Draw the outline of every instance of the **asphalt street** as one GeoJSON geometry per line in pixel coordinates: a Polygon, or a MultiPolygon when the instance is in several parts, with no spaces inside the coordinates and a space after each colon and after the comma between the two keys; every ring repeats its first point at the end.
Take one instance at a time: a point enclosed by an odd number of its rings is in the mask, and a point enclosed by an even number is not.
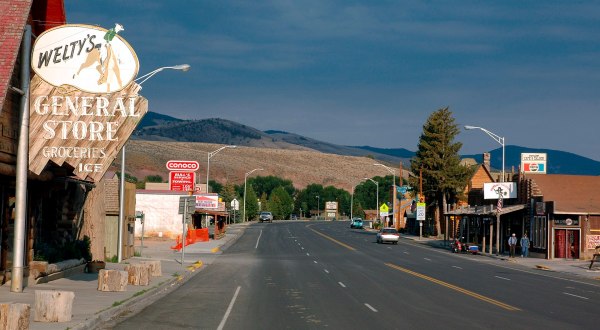
{"type": "Polygon", "coordinates": [[[375,243],[375,233],[361,230],[350,229],[348,221],[326,222],[305,222],[277,221],[273,223],[259,223],[249,226],[241,237],[209,266],[176,290],[138,313],[122,321],[116,329],[313,329],[317,328],[346,329],[380,328],[385,329],[415,328],[424,329],[443,327],[450,329],[506,328],[517,329],[592,329],[597,327],[600,308],[600,286],[596,283],[549,276],[537,272],[499,264],[496,260],[478,255],[459,255],[401,239],[398,245],[375,243]]]}

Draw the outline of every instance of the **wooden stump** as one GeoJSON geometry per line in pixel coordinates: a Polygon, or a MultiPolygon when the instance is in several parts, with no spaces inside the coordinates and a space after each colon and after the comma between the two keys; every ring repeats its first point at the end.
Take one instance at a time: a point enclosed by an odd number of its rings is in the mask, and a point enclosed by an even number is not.
{"type": "Polygon", "coordinates": [[[146,264],[132,264],[125,267],[125,269],[128,273],[128,283],[134,285],[140,285],[145,286],[150,284],[151,273],[150,272],[150,265],[146,264]]]}
{"type": "Polygon", "coordinates": [[[29,329],[30,308],[30,304],[14,303],[0,303],[0,330],[24,330],[29,329]]]}
{"type": "Polygon", "coordinates": [[[159,260],[150,260],[148,261],[143,261],[140,263],[150,265],[150,268],[151,276],[155,277],[159,277],[162,276],[161,263],[159,260]]]}
{"type": "Polygon", "coordinates": [[[100,269],[98,277],[98,286],[97,290],[100,291],[111,292],[126,291],[128,280],[128,272],[124,271],[100,269]]]}
{"type": "Polygon", "coordinates": [[[67,322],[71,320],[72,314],[72,306],[75,295],[74,292],[68,291],[46,290],[35,290],[34,321],[39,322],[67,322]]]}

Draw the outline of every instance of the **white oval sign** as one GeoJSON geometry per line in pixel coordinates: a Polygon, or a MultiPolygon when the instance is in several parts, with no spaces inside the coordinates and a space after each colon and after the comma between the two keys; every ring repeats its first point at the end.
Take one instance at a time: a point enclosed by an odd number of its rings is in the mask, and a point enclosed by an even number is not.
{"type": "Polygon", "coordinates": [[[110,30],[98,27],[86,25],[63,25],[46,31],[37,38],[32,51],[32,70],[45,81],[54,86],[72,86],[80,90],[91,93],[112,93],[122,90],[137,76],[139,64],[137,56],[131,46],[117,34],[124,29],[118,24],[110,30]]]}

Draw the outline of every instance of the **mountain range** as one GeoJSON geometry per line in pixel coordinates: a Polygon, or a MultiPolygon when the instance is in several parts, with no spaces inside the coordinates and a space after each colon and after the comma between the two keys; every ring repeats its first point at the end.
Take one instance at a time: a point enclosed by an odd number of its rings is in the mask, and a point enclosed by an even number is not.
{"type": "MultiPolygon", "coordinates": [[[[148,112],[139,124],[132,136],[133,140],[180,142],[198,142],[202,143],[234,145],[259,148],[267,148],[304,151],[317,151],[322,153],[346,156],[368,157],[392,164],[397,164],[401,162],[408,168],[411,158],[415,156],[415,152],[402,148],[378,148],[370,146],[347,146],[330,143],[279,130],[272,130],[262,131],[233,121],[217,118],[197,120],[184,120],[153,112],[148,112]]],[[[600,162],[569,152],[547,149],[530,148],[512,145],[506,145],[505,150],[505,171],[517,171],[520,164],[521,153],[547,153],[547,174],[600,175],[600,162]]],[[[502,147],[489,151],[491,155],[491,166],[496,169],[502,169],[502,147]]],[[[461,155],[461,158],[471,158],[481,164],[484,154],[477,155],[461,155]]]]}

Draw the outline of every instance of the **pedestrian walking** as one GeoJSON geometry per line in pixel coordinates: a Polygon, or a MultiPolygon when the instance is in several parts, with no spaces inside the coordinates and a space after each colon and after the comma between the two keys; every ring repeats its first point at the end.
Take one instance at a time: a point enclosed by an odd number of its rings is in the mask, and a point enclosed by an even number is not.
{"type": "Polygon", "coordinates": [[[513,258],[515,257],[515,252],[517,241],[516,235],[514,232],[511,237],[508,239],[508,243],[510,248],[510,257],[513,258]]]}
{"type": "Polygon", "coordinates": [[[530,241],[526,234],[524,234],[520,240],[521,248],[521,257],[528,257],[528,250],[530,245],[530,241]]]}

